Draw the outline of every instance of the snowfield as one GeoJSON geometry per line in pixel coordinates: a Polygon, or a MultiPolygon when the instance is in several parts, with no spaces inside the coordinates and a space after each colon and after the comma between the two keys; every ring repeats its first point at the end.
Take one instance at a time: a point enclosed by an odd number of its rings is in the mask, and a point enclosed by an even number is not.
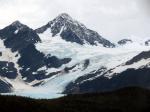
{"type": "MultiPolygon", "coordinates": [[[[130,43],[126,45],[122,46],[118,46],[115,48],[107,48],[103,47],[100,45],[96,46],[92,46],[87,44],[83,45],[80,45],[76,43],[67,42],[60,37],[59,34],[55,37],[52,37],[52,35],[50,29],[47,29],[43,34],[39,34],[40,37],[42,41],[41,43],[37,43],[36,46],[37,50],[44,53],[47,57],[50,54],[59,58],[70,58],[73,60],[67,64],[64,65],[59,68],[54,68],[48,69],[45,67],[40,68],[40,70],[44,70],[50,73],[58,71],[62,71],[62,72],[48,79],[44,80],[43,81],[42,85],[36,87],[32,87],[33,84],[38,83],[38,81],[34,81],[29,84],[26,84],[19,76],[16,80],[2,79],[12,84],[14,88],[14,92],[10,94],[13,95],[26,96],[30,97],[35,98],[47,98],[49,99],[64,96],[64,94],[61,94],[64,90],[67,84],[75,80],[79,77],[85,75],[102,67],[104,67],[108,70],[116,67],[113,72],[114,73],[118,73],[122,72],[128,68],[135,68],[142,67],[139,65],[143,64],[142,65],[147,63],[147,61],[143,60],[139,62],[129,66],[125,66],[117,67],[118,66],[123,64],[137,55],[143,51],[147,51],[150,50],[150,47],[142,45],[138,42],[130,43]],[[63,72],[64,68],[66,67],[70,67],[75,66],[73,65],[77,65],[68,73],[63,72]],[[89,64],[85,69],[84,67],[85,60],[89,60],[89,64]]],[[[5,52],[8,57],[12,57],[13,56],[12,60],[16,65],[17,61],[17,57],[12,54],[9,54],[9,52],[5,52]]],[[[0,50],[4,50],[2,42],[0,40],[0,50]]],[[[4,60],[6,61],[10,59],[8,58],[3,58],[3,55],[0,60],[4,60]]],[[[114,74],[107,74],[108,77],[112,77],[110,76],[114,74]]],[[[100,73],[97,77],[101,75],[100,73]]],[[[148,62],[150,61],[149,59],[148,62]]]]}

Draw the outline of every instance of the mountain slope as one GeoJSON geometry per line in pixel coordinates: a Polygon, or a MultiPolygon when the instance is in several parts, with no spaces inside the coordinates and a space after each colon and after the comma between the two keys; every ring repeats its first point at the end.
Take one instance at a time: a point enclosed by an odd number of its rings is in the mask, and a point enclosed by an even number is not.
{"type": "Polygon", "coordinates": [[[90,74],[88,74],[79,78],[75,81],[69,84],[66,88],[66,93],[85,93],[91,92],[89,93],[100,91],[110,91],[121,88],[126,87],[130,87],[134,86],[148,88],[150,87],[150,76],[149,78],[150,70],[150,54],[149,56],[150,51],[146,51],[148,52],[143,52],[134,57],[130,60],[125,63],[118,66],[114,68],[107,70],[104,71],[106,72],[102,72],[102,75],[95,78],[92,77],[94,77],[101,73],[102,69],[100,69],[100,70],[90,74]]]}
{"type": "Polygon", "coordinates": [[[1,30],[0,31],[0,35],[1,39],[5,40],[4,41],[4,45],[8,48],[12,48],[10,49],[14,52],[17,51],[21,51],[22,49],[27,47],[28,45],[33,44],[39,41],[40,41],[40,39],[36,33],[37,32],[35,32],[30,28],[27,26],[22,24],[18,21],[15,21],[15,22],[1,30]]]}
{"type": "Polygon", "coordinates": [[[131,43],[123,46],[116,46],[102,37],[97,33],[87,28],[80,23],[72,19],[69,15],[65,14],[61,14],[53,20],[46,25],[40,28],[35,30],[17,21],[6,27],[0,30],[0,67],[3,69],[0,69],[0,79],[4,86],[1,86],[0,93],[6,86],[6,92],[11,92],[10,94],[22,96],[27,96],[35,98],[54,98],[64,96],[63,92],[67,94],[70,93],[78,93],[102,91],[107,91],[128,86],[137,85],[140,78],[147,83],[140,83],[140,87],[148,86],[149,76],[148,77],[149,71],[149,52],[150,46],[144,46],[140,44],[131,43]],[[144,73],[144,77],[141,76],[142,73],[144,73]],[[139,55],[137,54],[142,53],[139,55]]]}
{"type": "MultiPolygon", "coordinates": [[[[1,78],[2,79],[6,78],[7,80],[13,84],[14,84],[14,80],[18,80],[18,83],[22,82],[23,84],[28,86],[36,84],[40,82],[42,82],[43,79],[48,78],[52,76],[52,74],[50,74],[46,75],[46,71],[40,70],[39,69],[43,67],[49,68],[53,67],[55,68],[59,67],[63,64],[67,63],[71,60],[67,58],[63,59],[60,59],[54,56],[52,56],[51,57],[50,52],[48,56],[45,55],[36,49],[35,45],[38,41],[40,44],[41,40],[34,30],[23,24],[18,21],[17,21],[1,30],[0,31],[0,50],[1,54],[0,65],[2,69],[0,71],[1,75],[0,73],[1,78]],[[35,83],[33,82],[34,80],[35,82],[35,83]]],[[[24,86],[21,88],[24,89],[24,86]]]]}

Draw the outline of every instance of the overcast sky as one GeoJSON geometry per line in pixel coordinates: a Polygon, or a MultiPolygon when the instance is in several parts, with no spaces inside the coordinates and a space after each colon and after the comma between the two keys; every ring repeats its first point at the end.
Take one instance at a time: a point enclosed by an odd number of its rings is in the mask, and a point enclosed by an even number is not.
{"type": "Polygon", "coordinates": [[[16,20],[18,20],[27,25],[33,28],[36,28],[41,26],[45,24],[49,21],[51,20],[61,13],[67,13],[82,23],[83,23],[89,28],[95,30],[99,33],[104,37],[111,40],[116,40],[127,37],[132,36],[136,36],[141,38],[150,37],[150,0],[0,0],[0,29],[16,20]]]}

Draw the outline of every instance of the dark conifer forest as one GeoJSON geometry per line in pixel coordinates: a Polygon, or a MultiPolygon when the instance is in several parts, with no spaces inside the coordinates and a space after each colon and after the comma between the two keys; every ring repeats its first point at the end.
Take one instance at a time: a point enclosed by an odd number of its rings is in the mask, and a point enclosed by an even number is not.
{"type": "Polygon", "coordinates": [[[88,94],[72,95],[64,96],[66,97],[50,100],[39,99],[37,100],[28,98],[13,96],[0,96],[0,112],[149,112],[150,108],[150,92],[149,90],[133,87],[129,87],[131,88],[126,88],[111,92],[103,93],[88,94]]]}

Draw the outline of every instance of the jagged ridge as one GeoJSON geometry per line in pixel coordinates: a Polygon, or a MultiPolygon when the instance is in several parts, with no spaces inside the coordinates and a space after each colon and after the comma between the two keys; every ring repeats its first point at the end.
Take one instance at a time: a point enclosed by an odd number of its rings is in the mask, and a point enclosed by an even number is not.
{"type": "Polygon", "coordinates": [[[105,39],[96,32],[89,29],[84,26],[84,25],[73,19],[67,14],[64,13],[60,15],[51,21],[47,24],[43,26],[40,28],[36,29],[37,34],[38,33],[42,33],[48,29],[49,29],[52,34],[53,37],[57,35],[59,33],[62,38],[67,41],[74,42],[75,42],[82,45],[87,43],[91,45],[96,45],[100,44],[104,46],[105,47],[115,47],[115,45],[109,41],[105,39]]]}

